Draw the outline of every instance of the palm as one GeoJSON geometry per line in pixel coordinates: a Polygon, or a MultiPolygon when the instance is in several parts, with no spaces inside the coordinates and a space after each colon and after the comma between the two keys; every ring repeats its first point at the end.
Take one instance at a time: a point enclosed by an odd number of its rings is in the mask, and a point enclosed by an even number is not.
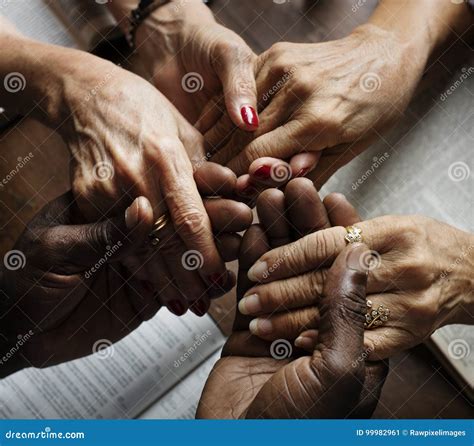
{"type": "Polygon", "coordinates": [[[220,359],[216,364],[208,380],[207,386],[200,403],[198,418],[218,418],[233,419],[244,418],[250,406],[261,389],[268,380],[288,362],[277,360],[270,357],[227,356],[220,359]]]}

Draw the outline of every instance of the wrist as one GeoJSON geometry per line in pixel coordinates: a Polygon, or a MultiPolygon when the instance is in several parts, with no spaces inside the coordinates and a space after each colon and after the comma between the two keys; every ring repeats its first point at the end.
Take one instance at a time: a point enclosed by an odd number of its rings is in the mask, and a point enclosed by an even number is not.
{"type": "Polygon", "coordinates": [[[58,65],[62,62],[60,53],[68,51],[59,47],[45,44],[28,39],[18,34],[1,36],[0,55],[0,75],[4,80],[5,87],[2,92],[2,106],[18,114],[28,115],[41,121],[51,126],[60,118],[61,79],[64,74],[58,65]]]}

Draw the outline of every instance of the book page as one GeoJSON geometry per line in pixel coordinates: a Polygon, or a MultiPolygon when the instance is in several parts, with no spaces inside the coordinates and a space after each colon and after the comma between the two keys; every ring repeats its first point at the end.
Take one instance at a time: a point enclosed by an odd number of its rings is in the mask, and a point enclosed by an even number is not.
{"type": "Polygon", "coordinates": [[[471,399],[474,399],[474,326],[466,325],[448,325],[437,330],[431,337],[429,347],[436,349],[440,360],[447,367],[450,372],[454,372],[453,377],[457,379],[463,388],[467,385],[466,392],[471,399]]]}
{"type": "Polygon", "coordinates": [[[223,345],[225,338],[209,315],[200,318],[189,312],[184,316],[178,318],[163,308],[153,319],[144,323],[130,335],[117,343],[90,356],[45,369],[26,369],[0,381],[0,418],[69,418],[73,419],[116,418],[133,418],[173,387],[191,371],[223,345]]]}
{"type": "Polygon", "coordinates": [[[201,394],[207,379],[214,365],[221,356],[221,349],[219,349],[188,375],[173,388],[138,417],[141,419],[194,419],[201,394]]]}

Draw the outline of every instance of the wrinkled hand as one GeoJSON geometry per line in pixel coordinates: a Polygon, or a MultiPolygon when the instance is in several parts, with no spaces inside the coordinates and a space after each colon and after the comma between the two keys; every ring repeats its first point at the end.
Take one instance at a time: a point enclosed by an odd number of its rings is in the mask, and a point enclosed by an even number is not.
{"type": "MultiPolygon", "coordinates": [[[[254,337],[248,330],[248,319],[237,312],[233,333],[224,347],[223,356],[216,364],[205,386],[197,412],[198,418],[322,418],[369,417],[375,408],[387,371],[383,363],[365,363],[363,341],[365,305],[365,292],[366,272],[359,263],[359,257],[368,250],[363,244],[349,246],[338,257],[329,273],[321,302],[321,320],[318,344],[311,355],[290,357],[292,345],[281,339],[274,345],[254,337]]],[[[294,206],[294,218],[288,216],[267,227],[254,225],[246,232],[241,250],[238,293],[239,299],[252,284],[245,275],[254,258],[269,249],[269,245],[281,244],[290,237],[289,226],[296,234],[314,230],[308,223],[321,209],[321,204],[313,193],[294,206]]],[[[281,202],[282,196],[265,197],[265,203],[260,202],[260,209],[267,217],[272,214],[272,206],[281,202]]],[[[290,186],[298,189],[297,182],[290,186]]]]}
{"type": "MultiPolygon", "coordinates": [[[[366,331],[364,340],[368,357],[372,360],[390,357],[396,353],[419,344],[441,326],[451,323],[472,323],[473,303],[472,299],[474,260],[474,236],[432,219],[420,216],[385,216],[357,223],[362,230],[363,240],[371,251],[363,253],[358,261],[369,269],[367,293],[374,309],[382,305],[390,311],[389,319],[381,326],[366,331]]],[[[293,243],[273,250],[263,255],[249,271],[249,277],[260,284],[247,291],[247,295],[253,295],[251,306],[241,302],[240,306],[247,315],[262,316],[250,324],[253,333],[270,340],[281,336],[279,328],[283,325],[289,339],[299,337],[296,342],[299,346],[312,349],[317,339],[317,333],[311,332],[299,336],[302,319],[307,322],[307,306],[318,302],[328,281],[328,267],[345,248],[345,228],[337,226],[308,235],[293,243]],[[272,322],[273,331],[263,330],[268,324],[272,322]]],[[[313,314],[313,329],[318,329],[317,316],[313,314]]]]}
{"type": "Polygon", "coordinates": [[[177,108],[193,124],[199,117],[198,130],[203,131],[212,126],[222,111],[227,111],[232,124],[246,131],[254,131],[258,126],[254,64],[256,56],[240,36],[216,22],[210,10],[199,0],[189,0],[184,4],[178,1],[169,3],[156,9],[138,29],[136,39],[138,51],[143,63],[150,73],[154,84],[177,108]]]}
{"type": "MultiPolygon", "coordinates": [[[[143,79],[109,63],[94,58],[94,70],[82,70],[64,87],[63,100],[70,106],[66,114],[68,118],[60,131],[73,155],[72,180],[73,191],[80,209],[88,221],[95,221],[123,211],[136,196],[146,196],[151,203],[155,219],[169,211],[170,222],[160,233],[161,241],[157,249],[150,248],[147,259],[153,257],[149,280],[156,290],[168,289],[169,300],[194,301],[202,297],[214,297],[230,289],[234,283],[214,242],[211,223],[193,175],[196,169],[206,162],[201,135],[190,125],[158,90],[143,79]],[[183,260],[191,252],[199,257],[198,268],[183,268],[183,260]],[[205,293],[208,287],[213,287],[212,293],[205,293]]],[[[234,174],[228,169],[224,174],[227,184],[235,182],[234,174]]],[[[216,195],[221,195],[226,190],[216,190],[216,195]]],[[[92,56],[80,54],[78,58],[89,58],[92,56]]]]}
{"type": "MultiPolygon", "coordinates": [[[[146,239],[154,221],[151,204],[144,196],[135,199],[122,215],[86,225],[70,192],[49,203],[37,214],[10,252],[4,258],[5,267],[1,274],[2,308],[1,341],[14,346],[19,337],[34,332],[15,359],[23,358],[22,366],[45,367],[93,353],[94,343],[102,338],[113,343],[127,335],[143,321],[149,319],[165,304],[176,314],[183,314],[190,304],[193,312],[201,317],[207,310],[210,301],[184,302],[178,309],[175,302],[169,300],[169,292],[156,291],[147,285],[148,275],[141,277],[147,265],[130,268],[146,239]]],[[[223,257],[230,261],[236,258],[240,243],[239,237],[228,229],[239,231],[248,226],[252,218],[250,210],[239,203],[224,199],[213,198],[203,200],[212,221],[223,257]]],[[[217,179],[221,167],[200,170],[198,181],[217,179]]]]}
{"type": "Polygon", "coordinates": [[[268,186],[278,184],[270,175],[272,166],[280,159],[289,162],[293,176],[308,176],[320,186],[338,169],[364,150],[377,136],[394,123],[404,110],[422,73],[424,58],[413,58],[408,46],[390,33],[372,25],[365,25],[358,28],[347,37],[339,40],[314,44],[276,43],[270,49],[259,56],[257,72],[257,85],[260,108],[260,126],[253,135],[244,135],[238,132],[220,144],[223,135],[229,131],[230,125],[221,125],[223,130],[206,136],[210,147],[217,147],[219,151],[212,160],[227,165],[239,175],[250,174],[241,185],[242,191],[251,184],[268,186]]]}

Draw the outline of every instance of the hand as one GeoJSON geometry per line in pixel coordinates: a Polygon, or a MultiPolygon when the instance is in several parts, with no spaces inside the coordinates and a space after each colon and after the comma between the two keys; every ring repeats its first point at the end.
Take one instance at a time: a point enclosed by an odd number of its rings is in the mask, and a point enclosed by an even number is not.
{"type": "MultiPolygon", "coordinates": [[[[197,418],[318,418],[369,417],[375,408],[387,371],[383,363],[365,363],[363,352],[363,327],[365,307],[364,287],[366,272],[361,269],[358,258],[366,249],[363,245],[353,246],[345,249],[331,268],[321,304],[321,326],[319,344],[310,356],[291,356],[291,345],[280,339],[277,344],[272,345],[251,335],[248,330],[248,319],[237,312],[233,332],[223,350],[223,357],[217,362],[205,386],[197,412],[197,418]]],[[[280,244],[290,237],[289,228],[301,234],[311,229],[308,218],[316,216],[322,205],[315,191],[311,194],[305,185],[306,199],[295,205],[295,212],[267,227],[254,225],[246,232],[241,250],[238,293],[239,297],[252,285],[246,276],[247,269],[255,258],[272,246],[280,244]]],[[[259,203],[259,209],[268,217],[272,214],[274,205],[281,209],[283,196],[277,193],[268,196],[259,203]]],[[[297,183],[290,186],[297,191],[297,183]]]]}
{"type": "MultiPolygon", "coordinates": [[[[338,169],[366,148],[376,136],[392,125],[404,110],[422,73],[423,65],[418,58],[413,58],[408,45],[398,40],[389,32],[369,24],[357,29],[347,37],[340,40],[315,44],[278,43],[259,56],[257,78],[258,93],[263,109],[260,114],[261,123],[252,140],[242,148],[239,135],[234,136],[213,159],[217,162],[226,164],[239,175],[250,173],[249,183],[271,182],[270,169],[277,159],[288,160],[293,176],[307,176],[321,185],[338,169]],[[258,160],[263,157],[270,157],[264,160],[258,160]]],[[[209,141],[212,146],[218,141],[209,141]]]]}
{"type": "Polygon", "coordinates": [[[254,64],[257,57],[240,36],[216,22],[209,8],[200,0],[189,0],[184,4],[179,1],[172,1],[156,9],[138,28],[136,36],[136,44],[141,60],[150,73],[154,84],[177,108],[192,123],[199,119],[198,129],[203,132],[214,124],[221,111],[225,109],[234,125],[246,131],[254,131],[258,126],[254,64]]]}
{"type": "MultiPolygon", "coordinates": [[[[151,275],[154,287],[166,285],[169,293],[191,302],[206,294],[206,289],[213,288],[208,297],[222,294],[234,285],[215,244],[211,223],[193,176],[194,170],[190,157],[198,167],[206,161],[201,136],[177,111],[161,93],[143,79],[99,58],[77,51],[41,44],[19,37],[11,38],[18,57],[7,56],[9,70],[21,72],[27,81],[24,89],[7,95],[9,105],[16,103],[23,114],[29,112],[60,132],[72,155],[72,187],[78,206],[88,222],[120,214],[138,196],[145,196],[150,201],[155,219],[169,211],[170,222],[160,233],[161,244],[147,255],[153,257],[154,268],[151,275]],[[189,251],[198,253],[200,258],[199,269],[189,270],[182,267],[181,260],[189,251]],[[31,109],[32,99],[43,105],[31,109]]],[[[235,182],[234,175],[228,169],[225,174],[235,182]]]]}
{"type": "MultiPolygon", "coordinates": [[[[369,360],[386,358],[420,343],[433,333],[437,328],[450,323],[472,323],[473,306],[474,302],[472,297],[474,261],[474,236],[432,219],[419,216],[384,216],[356,224],[362,231],[363,240],[371,250],[360,257],[360,262],[369,268],[367,292],[375,310],[381,305],[390,310],[389,319],[379,327],[366,331],[364,340],[369,360]]],[[[247,314],[257,315],[261,314],[270,315],[272,320],[279,319],[279,311],[291,309],[298,315],[309,304],[314,304],[315,289],[317,300],[327,281],[328,267],[344,249],[346,231],[343,227],[337,226],[308,235],[293,243],[273,250],[263,255],[249,271],[249,278],[260,283],[246,294],[259,295],[260,308],[242,304],[247,314]],[[278,265],[270,270],[271,265],[278,265]]],[[[297,318],[281,315],[287,323],[285,329],[289,336],[297,337],[300,332],[300,322],[297,318]]],[[[278,336],[277,332],[272,334],[264,333],[258,328],[262,323],[252,322],[253,332],[268,339],[278,336]]],[[[304,336],[304,346],[311,348],[317,336],[304,336]]]]}
{"type": "MultiPolygon", "coordinates": [[[[43,367],[63,362],[93,353],[93,346],[100,338],[114,343],[128,334],[143,321],[149,319],[165,304],[175,313],[183,314],[188,309],[188,301],[183,304],[167,300],[169,294],[155,291],[147,285],[150,276],[142,277],[142,268],[135,271],[125,266],[133,263],[153,224],[153,212],[150,202],[144,197],[137,198],[121,216],[90,224],[83,224],[76,202],[70,192],[50,203],[36,215],[15,245],[14,250],[7,253],[4,259],[5,267],[1,274],[2,308],[1,338],[6,351],[18,342],[19,334],[28,340],[14,357],[15,361],[3,363],[0,368],[2,377],[18,368],[29,366],[43,367]]],[[[230,224],[236,231],[247,225],[251,212],[235,201],[214,198],[205,201],[205,205],[212,219],[222,252],[230,260],[235,259],[239,248],[239,237],[229,232],[230,224]],[[228,212],[233,215],[223,232],[218,227],[225,224],[228,212]]],[[[202,297],[190,305],[193,312],[202,317],[210,303],[202,297]]],[[[207,178],[201,171],[200,177],[207,178]]]]}

